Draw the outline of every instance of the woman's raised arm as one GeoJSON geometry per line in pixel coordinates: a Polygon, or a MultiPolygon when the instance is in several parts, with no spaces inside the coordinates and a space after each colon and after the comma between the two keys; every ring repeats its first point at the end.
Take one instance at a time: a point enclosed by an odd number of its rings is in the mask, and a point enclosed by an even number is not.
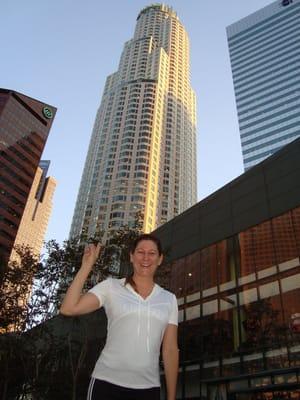
{"type": "Polygon", "coordinates": [[[81,267],[75,277],[73,281],[67,291],[61,306],[60,309],[60,313],[67,316],[73,316],[80,315],[92,312],[99,308],[99,301],[95,294],[90,293],[82,294],[82,289],[86,280],[92,269],[100,253],[101,247],[99,242],[98,245],[91,244],[86,247],[83,254],[81,267]]]}

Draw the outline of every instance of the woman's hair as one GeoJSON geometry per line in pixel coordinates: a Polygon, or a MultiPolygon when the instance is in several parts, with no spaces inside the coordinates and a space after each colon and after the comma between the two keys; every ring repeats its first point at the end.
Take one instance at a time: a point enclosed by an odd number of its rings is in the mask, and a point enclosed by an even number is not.
{"type": "Polygon", "coordinates": [[[160,239],[159,239],[155,236],[151,234],[141,234],[135,239],[130,249],[130,254],[134,253],[135,250],[138,245],[141,241],[148,240],[153,242],[156,244],[159,255],[163,254],[162,253],[162,247],[160,239]]]}
{"type": "MultiPolygon", "coordinates": [[[[138,245],[141,241],[147,240],[151,241],[155,243],[160,257],[163,253],[162,249],[162,245],[160,239],[159,239],[155,236],[151,234],[142,234],[136,238],[132,244],[131,248],[130,249],[130,253],[133,254],[138,245]]],[[[126,277],[124,285],[128,283],[137,291],[137,288],[135,283],[133,279],[133,272],[132,274],[126,277]]]]}

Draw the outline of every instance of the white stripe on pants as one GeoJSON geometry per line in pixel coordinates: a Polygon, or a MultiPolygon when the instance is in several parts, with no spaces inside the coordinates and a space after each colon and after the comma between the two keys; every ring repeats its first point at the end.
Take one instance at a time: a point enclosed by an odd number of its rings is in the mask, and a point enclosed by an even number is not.
{"type": "Polygon", "coordinates": [[[95,381],[95,378],[91,377],[90,383],[89,384],[87,396],[87,400],[91,400],[92,398],[92,394],[95,381]]]}

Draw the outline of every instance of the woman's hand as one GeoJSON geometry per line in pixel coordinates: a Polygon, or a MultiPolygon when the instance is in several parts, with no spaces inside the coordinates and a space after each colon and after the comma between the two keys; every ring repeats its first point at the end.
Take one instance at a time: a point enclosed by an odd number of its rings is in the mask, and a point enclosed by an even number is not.
{"type": "Polygon", "coordinates": [[[100,241],[97,245],[93,244],[90,244],[85,247],[84,254],[83,254],[81,267],[90,271],[94,265],[98,258],[101,250],[102,245],[101,247],[100,241]]]}

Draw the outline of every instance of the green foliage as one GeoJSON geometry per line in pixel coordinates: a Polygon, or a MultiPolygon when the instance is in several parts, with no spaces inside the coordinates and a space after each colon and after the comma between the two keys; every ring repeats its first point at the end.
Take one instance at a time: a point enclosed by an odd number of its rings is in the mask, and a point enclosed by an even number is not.
{"type": "Polygon", "coordinates": [[[30,309],[26,307],[30,294],[33,278],[41,266],[41,265],[37,258],[33,255],[31,249],[25,246],[19,246],[14,249],[20,261],[13,261],[8,264],[4,271],[3,278],[1,283],[0,300],[0,332],[15,331],[20,331],[24,330],[27,322],[30,318],[30,309]]]}

